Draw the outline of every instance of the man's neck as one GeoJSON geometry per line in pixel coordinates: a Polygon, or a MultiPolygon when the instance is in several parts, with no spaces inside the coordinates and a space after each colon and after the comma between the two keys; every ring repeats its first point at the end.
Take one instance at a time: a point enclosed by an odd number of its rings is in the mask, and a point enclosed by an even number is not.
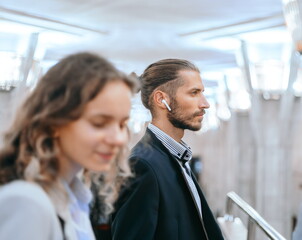
{"type": "Polygon", "coordinates": [[[151,123],[155,126],[157,127],[171,137],[175,140],[175,141],[180,142],[184,134],[184,129],[177,128],[173,126],[170,122],[171,121],[160,119],[162,120],[152,119],[151,123]]]}

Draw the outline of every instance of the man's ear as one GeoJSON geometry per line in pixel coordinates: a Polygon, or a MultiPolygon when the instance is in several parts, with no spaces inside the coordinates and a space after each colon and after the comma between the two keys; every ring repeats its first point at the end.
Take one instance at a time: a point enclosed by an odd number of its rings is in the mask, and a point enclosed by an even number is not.
{"type": "Polygon", "coordinates": [[[167,94],[160,90],[156,90],[153,95],[153,97],[154,105],[155,105],[160,108],[165,109],[166,109],[166,105],[161,101],[164,100],[169,104],[170,100],[167,94]]]}

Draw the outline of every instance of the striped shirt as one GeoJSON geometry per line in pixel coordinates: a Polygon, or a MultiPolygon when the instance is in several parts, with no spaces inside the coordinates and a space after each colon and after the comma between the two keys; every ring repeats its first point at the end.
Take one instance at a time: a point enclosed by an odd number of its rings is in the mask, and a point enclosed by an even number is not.
{"type": "Polygon", "coordinates": [[[176,141],[171,137],[157,127],[151,123],[149,123],[148,127],[162,143],[169,151],[169,152],[179,160],[181,160],[190,161],[192,158],[192,153],[191,149],[186,143],[181,140],[180,143],[176,141]]]}

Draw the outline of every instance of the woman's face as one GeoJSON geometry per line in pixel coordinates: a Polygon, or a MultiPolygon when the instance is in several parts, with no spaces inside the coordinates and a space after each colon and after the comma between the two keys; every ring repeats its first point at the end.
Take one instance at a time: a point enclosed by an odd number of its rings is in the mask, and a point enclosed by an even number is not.
{"type": "Polygon", "coordinates": [[[131,92],[129,88],[124,82],[118,81],[114,81],[105,85],[105,86],[92,101],[87,104],[81,117],[77,120],[57,129],[56,133],[61,154],[59,157],[61,168],[64,174],[70,175],[74,176],[77,172],[83,168],[93,171],[108,171],[121,148],[125,145],[128,139],[127,123],[131,106],[131,92]]]}

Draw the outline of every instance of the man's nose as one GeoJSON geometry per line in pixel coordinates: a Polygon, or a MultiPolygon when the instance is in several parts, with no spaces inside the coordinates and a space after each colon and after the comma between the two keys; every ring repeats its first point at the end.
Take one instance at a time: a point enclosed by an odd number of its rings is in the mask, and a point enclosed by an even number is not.
{"type": "Polygon", "coordinates": [[[202,94],[201,97],[199,107],[203,109],[207,109],[211,106],[210,105],[205,96],[202,94]]]}

